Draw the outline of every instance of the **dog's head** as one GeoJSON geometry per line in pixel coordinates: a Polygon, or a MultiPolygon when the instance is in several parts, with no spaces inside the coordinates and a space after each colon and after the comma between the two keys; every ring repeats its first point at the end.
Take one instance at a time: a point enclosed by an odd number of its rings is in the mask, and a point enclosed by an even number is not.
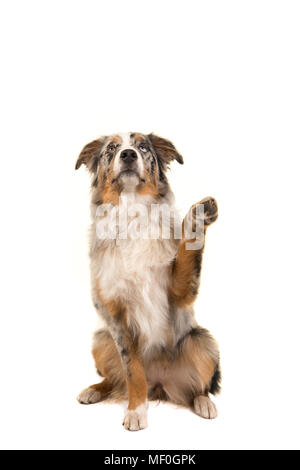
{"type": "Polygon", "coordinates": [[[146,135],[138,133],[128,133],[102,137],[86,145],[81,152],[78,158],[75,169],[78,169],[82,164],[86,165],[92,175],[92,185],[99,197],[99,203],[104,202],[112,202],[117,201],[119,194],[123,191],[136,191],[141,194],[150,195],[157,197],[164,195],[168,189],[168,184],[166,176],[166,172],[172,160],[176,160],[183,165],[183,159],[174,146],[170,141],[152,134],[146,135]]]}

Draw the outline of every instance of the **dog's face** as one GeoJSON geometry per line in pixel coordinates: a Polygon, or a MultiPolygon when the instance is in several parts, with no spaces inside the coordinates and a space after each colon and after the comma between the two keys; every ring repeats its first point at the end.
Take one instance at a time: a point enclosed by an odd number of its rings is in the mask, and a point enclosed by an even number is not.
{"type": "Polygon", "coordinates": [[[99,203],[104,202],[114,202],[118,196],[123,191],[136,191],[141,194],[149,194],[155,196],[163,195],[166,193],[168,186],[166,175],[166,171],[170,162],[175,159],[183,165],[183,159],[171,142],[153,134],[146,135],[138,133],[129,133],[125,134],[118,134],[103,137],[88,144],[84,147],[78,158],[76,165],[76,170],[84,163],[92,174],[92,185],[99,197],[99,203]]]}

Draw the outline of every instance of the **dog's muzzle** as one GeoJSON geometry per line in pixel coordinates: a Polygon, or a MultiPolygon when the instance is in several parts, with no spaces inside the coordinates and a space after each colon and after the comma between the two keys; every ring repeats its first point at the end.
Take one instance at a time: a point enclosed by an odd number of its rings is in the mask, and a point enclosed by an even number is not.
{"type": "Polygon", "coordinates": [[[120,156],[121,166],[121,173],[123,172],[132,171],[138,173],[138,169],[137,162],[138,156],[134,149],[126,149],[121,152],[120,156]]]}

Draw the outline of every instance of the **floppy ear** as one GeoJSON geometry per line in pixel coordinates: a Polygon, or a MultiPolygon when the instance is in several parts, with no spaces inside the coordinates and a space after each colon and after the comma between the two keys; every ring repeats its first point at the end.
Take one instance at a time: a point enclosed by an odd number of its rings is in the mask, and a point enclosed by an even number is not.
{"type": "Polygon", "coordinates": [[[91,173],[96,172],[101,152],[105,139],[106,138],[101,138],[91,142],[84,147],[81,152],[77,160],[75,167],[76,171],[84,163],[91,173]]]}
{"type": "Polygon", "coordinates": [[[168,140],[155,135],[152,133],[148,135],[148,137],[156,153],[164,168],[167,168],[170,162],[175,159],[181,164],[184,164],[183,158],[178,152],[173,144],[168,140]]]}

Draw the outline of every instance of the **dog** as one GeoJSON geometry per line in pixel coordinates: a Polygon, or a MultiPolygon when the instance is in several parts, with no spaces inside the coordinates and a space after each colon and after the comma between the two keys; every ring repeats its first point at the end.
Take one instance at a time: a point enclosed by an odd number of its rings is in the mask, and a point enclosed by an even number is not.
{"type": "Polygon", "coordinates": [[[107,326],[94,334],[92,351],[97,371],[104,378],[100,383],[92,385],[80,393],[77,400],[82,404],[90,404],[106,400],[129,400],[123,423],[126,430],[135,431],[147,428],[148,400],[165,400],[190,408],[201,417],[211,419],[217,417],[217,410],[209,395],[219,393],[221,377],[218,345],[207,330],[199,326],[195,320],[193,306],[198,292],[206,228],[217,219],[218,212],[216,200],[210,197],[201,200],[203,229],[200,237],[188,237],[184,223],[190,218],[193,232],[196,222],[196,205],[192,206],[180,227],[180,237],[174,237],[174,229],[178,227],[178,218],[173,195],[167,179],[167,171],[172,160],[183,165],[183,158],[171,142],[154,134],[126,133],[102,137],[87,144],[80,153],[76,163],[76,170],[85,164],[91,175],[91,218],[90,247],[92,299],[97,312],[107,326]],[[135,236],[139,230],[131,230],[136,220],[136,206],[146,217],[154,206],[158,208],[158,217],[147,224],[147,230],[165,229],[167,224],[160,213],[161,207],[175,215],[167,218],[172,232],[169,237],[163,237],[160,230],[156,237],[135,236]],[[104,226],[109,230],[103,234],[104,226]],[[196,246],[202,235],[202,242],[196,246]]]}

